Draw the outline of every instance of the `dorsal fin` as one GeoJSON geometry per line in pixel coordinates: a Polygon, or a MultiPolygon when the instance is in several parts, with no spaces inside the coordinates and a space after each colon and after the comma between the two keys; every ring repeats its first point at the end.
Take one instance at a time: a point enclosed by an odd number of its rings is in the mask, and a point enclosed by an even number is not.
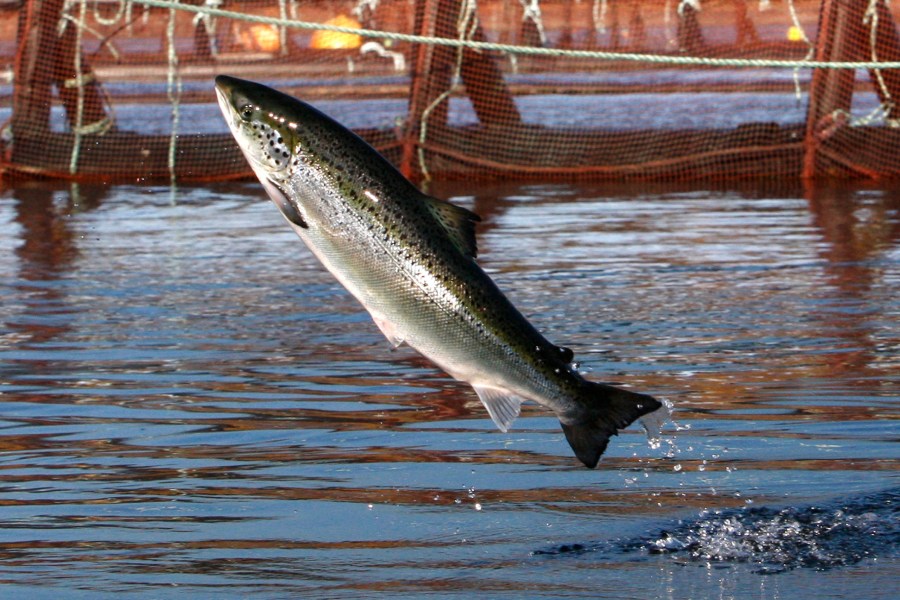
{"type": "Polygon", "coordinates": [[[451,203],[428,196],[423,196],[424,202],[428,209],[442,226],[451,240],[464,255],[474,258],[477,256],[477,247],[475,235],[475,223],[479,221],[481,217],[469,210],[451,203]]]}
{"type": "Polygon", "coordinates": [[[546,341],[546,344],[539,345],[536,349],[538,357],[543,360],[547,360],[552,363],[561,362],[564,364],[571,364],[574,358],[574,352],[570,349],[563,346],[558,346],[546,341]]]}

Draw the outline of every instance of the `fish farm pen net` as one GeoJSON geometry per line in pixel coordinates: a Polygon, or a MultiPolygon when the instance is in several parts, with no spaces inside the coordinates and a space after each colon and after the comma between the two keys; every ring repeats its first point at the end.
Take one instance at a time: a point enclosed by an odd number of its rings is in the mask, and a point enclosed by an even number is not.
{"type": "Polygon", "coordinates": [[[7,177],[41,177],[109,181],[211,181],[251,176],[217,108],[212,79],[222,73],[266,83],[313,104],[360,134],[412,178],[522,177],[568,179],[724,180],[742,177],[798,177],[888,178],[900,175],[900,132],[895,101],[900,97],[900,48],[895,5],[883,0],[194,0],[0,0],[0,46],[4,67],[0,83],[0,172],[7,177]]]}

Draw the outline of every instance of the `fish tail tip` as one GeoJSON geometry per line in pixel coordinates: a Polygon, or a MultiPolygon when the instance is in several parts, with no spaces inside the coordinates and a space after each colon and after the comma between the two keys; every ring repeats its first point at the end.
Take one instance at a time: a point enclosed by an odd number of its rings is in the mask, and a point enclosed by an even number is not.
{"type": "Polygon", "coordinates": [[[594,469],[607,446],[610,438],[642,416],[658,409],[663,405],[651,396],[596,383],[589,383],[586,398],[586,411],[581,419],[569,424],[561,422],[562,429],[577,458],[588,468],[594,469]]]}

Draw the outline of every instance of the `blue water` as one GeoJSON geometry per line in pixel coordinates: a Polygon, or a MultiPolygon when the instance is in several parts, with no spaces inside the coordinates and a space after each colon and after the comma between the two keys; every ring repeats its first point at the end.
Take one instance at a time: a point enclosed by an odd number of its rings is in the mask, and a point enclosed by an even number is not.
{"type": "Polygon", "coordinates": [[[549,339],[572,348],[588,377],[627,385],[673,402],[674,415],[657,441],[635,426],[613,440],[597,471],[585,470],[573,457],[554,419],[538,406],[527,406],[509,434],[496,431],[474,394],[405,347],[393,351],[364,312],[314,260],[253,183],[192,187],[20,185],[0,193],[0,576],[5,597],[55,598],[370,597],[379,592],[392,597],[823,598],[892,598],[898,575],[898,402],[900,386],[900,199],[897,189],[831,186],[805,189],[761,183],[717,190],[635,186],[546,184],[442,184],[431,191],[479,212],[480,262],[549,339]]]}

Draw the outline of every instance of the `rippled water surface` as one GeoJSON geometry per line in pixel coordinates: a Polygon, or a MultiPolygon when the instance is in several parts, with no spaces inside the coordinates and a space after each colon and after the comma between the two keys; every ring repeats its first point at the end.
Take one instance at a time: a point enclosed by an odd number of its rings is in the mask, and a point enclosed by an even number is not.
{"type": "Polygon", "coordinates": [[[4,597],[54,598],[165,597],[354,598],[385,592],[392,597],[827,598],[891,598],[900,574],[897,427],[900,366],[900,194],[894,189],[745,187],[719,190],[532,184],[446,184],[432,191],[480,212],[480,262],[552,341],[571,347],[588,375],[665,397],[676,407],[659,443],[651,443],[637,425],[613,440],[597,471],[585,470],[574,459],[553,416],[529,405],[510,433],[496,431],[471,389],[452,380],[407,348],[392,350],[365,313],[314,260],[253,183],[200,188],[17,186],[0,194],[0,580],[4,597]]]}

